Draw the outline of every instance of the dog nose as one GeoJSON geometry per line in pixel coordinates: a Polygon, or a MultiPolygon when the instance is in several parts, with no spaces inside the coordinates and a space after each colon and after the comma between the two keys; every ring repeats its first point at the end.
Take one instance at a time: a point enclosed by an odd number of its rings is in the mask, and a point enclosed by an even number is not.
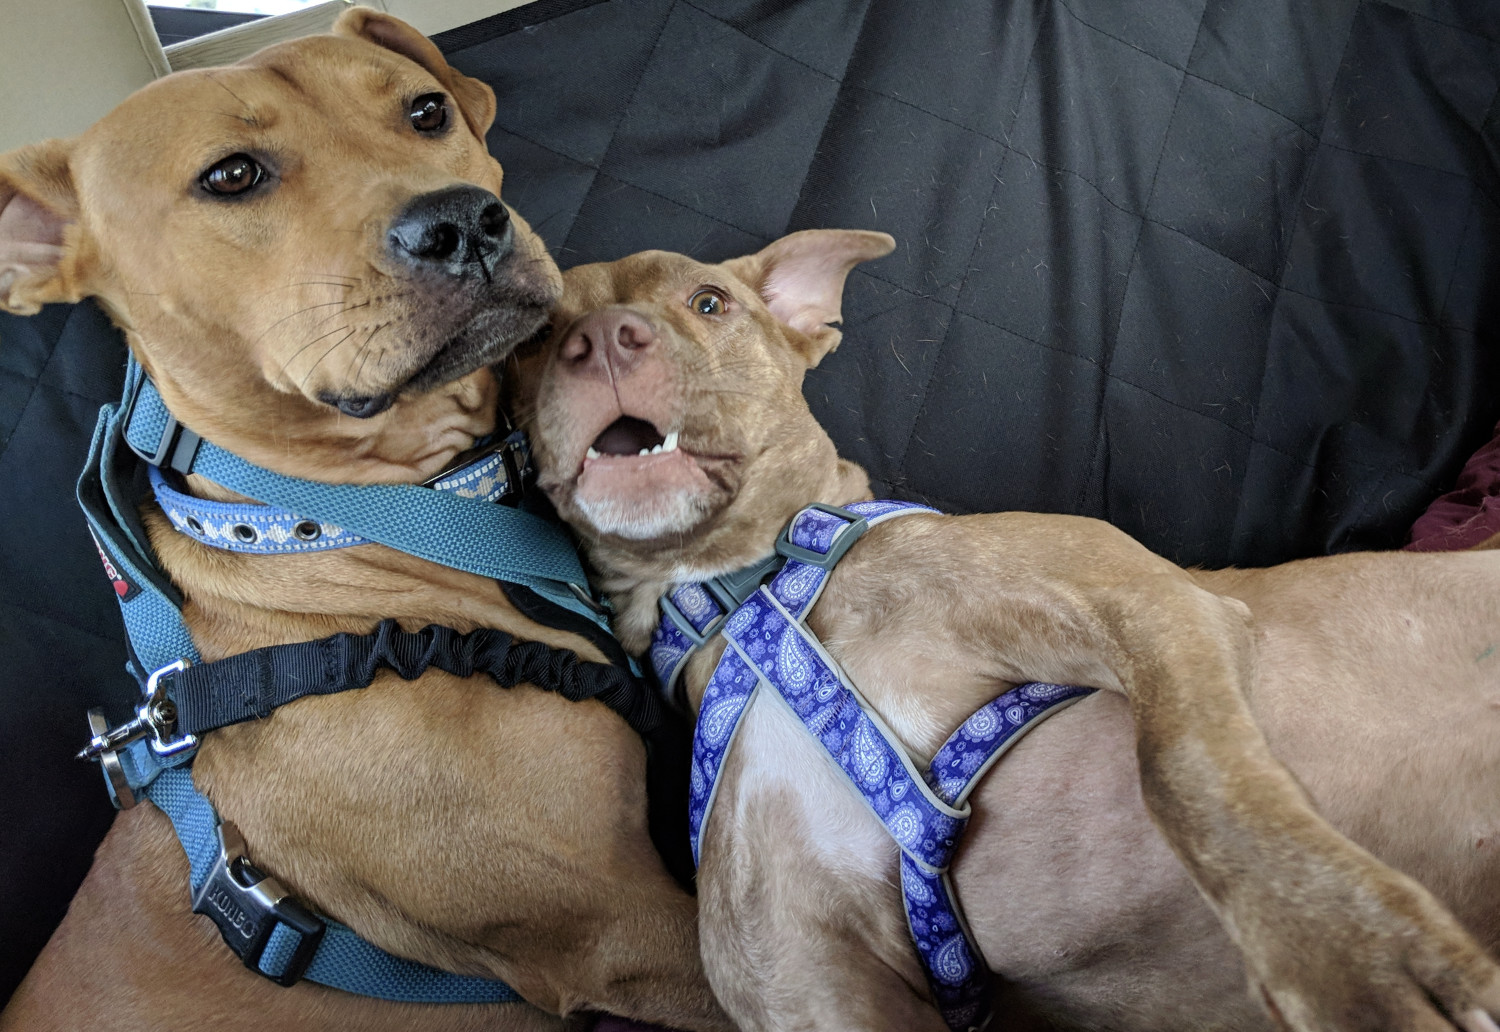
{"type": "Polygon", "coordinates": [[[563,343],[560,354],[564,361],[578,366],[591,365],[602,370],[608,368],[619,374],[627,373],[658,339],[653,326],[646,318],[627,308],[608,308],[593,313],[578,322],[563,343]]]}
{"type": "Polygon", "coordinates": [[[407,264],[461,278],[480,274],[488,281],[496,264],[513,250],[513,231],[508,211],[495,195],[477,186],[464,185],[451,187],[418,196],[408,203],[394,218],[388,232],[388,244],[392,254],[407,264]]]}

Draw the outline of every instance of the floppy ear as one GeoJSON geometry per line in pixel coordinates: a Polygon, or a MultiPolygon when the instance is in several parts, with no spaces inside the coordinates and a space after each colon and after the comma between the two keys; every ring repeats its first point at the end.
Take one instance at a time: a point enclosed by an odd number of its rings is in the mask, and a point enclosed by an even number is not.
{"type": "Polygon", "coordinates": [[[496,114],[495,95],[490,87],[451,68],[437,46],[406,22],[370,8],[356,6],[341,14],[333,25],[332,32],[338,36],[363,39],[412,60],[437,78],[454,98],[470,129],[482,141],[496,114]]]}
{"type": "Polygon", "coordinates": [[[884,256],[894,250],[894,239],[886,233],[854,230],[806,230],[781,238],[755,254],[723,263],[737,276],[754,287],[776,319],[798,332],[803,340],[793,340],[813,367],[841,341],[841,332],[835,325],[841,318],[842,293],[847,275],[856,264],[884,256]]]}
{"type": "Polygon", "coordinates": [[[70,252],[76,241],[68,241],[68,231],[78,218],[78,206],[69,166],[73,142],[64,140],[49,140],[0,155],[0,309],[23,315],[35,314],[43,304],[78,300],[83,294],[77,283],[70,252]]]}

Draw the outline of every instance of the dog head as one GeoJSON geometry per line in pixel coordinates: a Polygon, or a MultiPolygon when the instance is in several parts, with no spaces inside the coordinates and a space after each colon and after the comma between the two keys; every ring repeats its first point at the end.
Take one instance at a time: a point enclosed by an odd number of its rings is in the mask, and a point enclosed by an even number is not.
{"type": "Polygon", "coordinates": [[[710,266],[677,254],[649,252],[568,271],[548,343],[521,360],[522,417],[531,428],[541,484],[563,517],[582,533],[604,566],[670,562],[674,577],[720,573],[740,562],[747,534],[759,549],[765,525],[778,525],[806,503],[868,488],[862,471],[837,459],[831,442],[813,417],[801,393],[804,373],[838,345],[843,285],[853,265],[888,254],[894,241],[880,232],[817,230],[792,234],[749,256],[710,266]]]}
{"type": "Polygon", "coordinates": [[[48,141],[0,156],[0,308],[27,315],[45,304],[96,296],[118,323],[180,421],[216,443],[283,471],[327,480],[419,479],[494,426],[496,387],[490,368],[539,327],[561,286],[556,267],[531,229],[499,200],[503,174],[483,143],[496,109],[492,90],[450,68],[436,47],[404,22],[357,7],[340,18],[333,33],[271,46],[234,66],[172,74],[138,91],[78,138],[48,141]]]}

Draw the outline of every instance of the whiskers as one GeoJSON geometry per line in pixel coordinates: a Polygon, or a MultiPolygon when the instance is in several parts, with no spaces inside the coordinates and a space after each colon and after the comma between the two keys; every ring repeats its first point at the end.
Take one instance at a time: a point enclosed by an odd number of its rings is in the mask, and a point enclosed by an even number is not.
{"type": "MultiPolygon", "coordinates": [[[[299,389],[305,387],[308,380],[317,366],[355,334],[356,330],[351,327],[340,327],[307,343],[293,356],[293,360],[314,343],[342,331],[345,333],[317,359],[299,381],[299,389]]],[[[286,372],[291,360],[281,370],[286,372]]]]}
{"type": "MultiPolygon", "coordinates": [[[[289,290],[319,289],[335,294],[334,299],[304,304],[270,322],[254,338],[252,345],[258,344],[279,327],[299,319],[311,318],[305,331],[315,334],[298,346],[279,365],[275,378],[281,379],[295,375],[292,368],[310,349],[334,337],[333,341],[299,378],[299,388],[305,387],[317,367],[366,328],[348,317],[352,314],[371,307],[375,298],[368,296],[355,300],[367,284],[366,278],[324,271],[309,271],[262,292],[259,298],[270,299],[289,290]],[[329,329],[323,329],[331,322],[339,323],[329,329]]],[[[361,355],[387,322],[371,327],[350,361],[351,366],[356,359],[368,360],[368,353],[361,355]]]]}

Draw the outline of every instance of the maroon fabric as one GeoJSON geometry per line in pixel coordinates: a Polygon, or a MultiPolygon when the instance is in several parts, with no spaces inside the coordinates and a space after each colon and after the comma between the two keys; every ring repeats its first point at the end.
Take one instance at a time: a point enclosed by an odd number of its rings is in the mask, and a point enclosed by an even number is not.
{"type": "Polygon", "coordinates": [[[1496,436],[1469,459],[1457,479],[1454,489],[1435,500],[1413,526],[1407,550],[1422,551],[1458,550],[1473,547],[1500,532],[1500,425],[1496,426],[1496,436]]]}
{"type": "Polygon", "coordinates": [[[593,1032],[670,1032],[660,1026],[649,1025],[613,1016],[605,1015],[600,1017],[594,1028],[593,1032]]]}

